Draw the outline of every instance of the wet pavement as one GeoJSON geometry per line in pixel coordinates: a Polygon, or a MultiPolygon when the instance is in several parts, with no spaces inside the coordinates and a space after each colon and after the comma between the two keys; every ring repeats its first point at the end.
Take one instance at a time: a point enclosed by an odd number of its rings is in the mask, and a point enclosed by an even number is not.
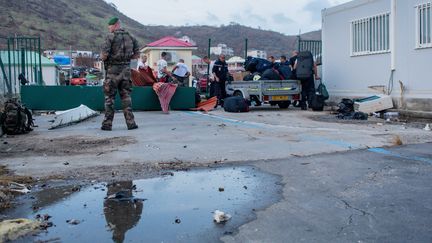
{"type": "Polygon", "coordinates": [[[233,234],[239,226],[254,219],[256,211],[267,207],[281,199],[282,185],[279,181],[280,177],[265,173],[249,166],[225,167],[214,169],[202,169],[185,172],[169,172],[163,177],[139,180],[97,184],[79,187],[75,186],[67,186],[42,190],[26,196],[19,199],[20,203],[15,210],[7,213],[10,218],[22,217],[34,219],[38,215],[49,214],[54,226],[36,236],[19,240],[23,242],[33,241],[76,242],[200,242],[218,242],[221,236],[233,234]],[[224,224],[217,224],[213,222],[213,214],[214,210],[220,210],[232,215],[232,219],[224,224]],[[108,199],[116,194],[121,195],[124,200],[108,199]]]}

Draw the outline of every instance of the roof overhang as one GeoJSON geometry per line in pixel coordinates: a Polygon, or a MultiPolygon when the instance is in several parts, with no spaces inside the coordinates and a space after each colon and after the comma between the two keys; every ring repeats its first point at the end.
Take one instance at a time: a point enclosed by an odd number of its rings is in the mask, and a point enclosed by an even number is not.
{"type": "Polygon", "coordinates": [[[139,51],[141,52],[145,52],[149,50],[196,50],[199,48],[195,47],[156,47],[148,46],[143,48],[139,51]]]}

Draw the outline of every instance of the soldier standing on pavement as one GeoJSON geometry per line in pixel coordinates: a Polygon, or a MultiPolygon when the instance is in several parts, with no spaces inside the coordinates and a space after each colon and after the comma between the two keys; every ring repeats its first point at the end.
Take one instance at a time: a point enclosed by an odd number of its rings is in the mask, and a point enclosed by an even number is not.
{"type": "Polygon", "coordinates": [[[110,34],[106,38],[104,45],[103,45],[101,57],[105,64],[106,74],[105,80],[103,86],[105,97],[105,117],[101,129],[108,131],[112,130],[112,124],[115,112],[114,107],[114,102],[117,91],[119,92],[123,111],[128,130],[137,129],[138,127],[135,122],[131,106],[131,99],[130,95],[131,91],[131,78],[130,61],[139,57],[139,49],[138,44],[135,38],[131,36],[128,32],[121,28],[120,20],[116,17],[112,17],[108,22],[110,34]]]}

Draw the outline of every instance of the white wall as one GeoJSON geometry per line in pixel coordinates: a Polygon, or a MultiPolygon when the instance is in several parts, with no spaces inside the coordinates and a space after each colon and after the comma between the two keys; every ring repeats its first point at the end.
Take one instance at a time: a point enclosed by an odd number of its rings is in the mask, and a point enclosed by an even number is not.
{"type": "MultiPolygon", "coordinates": [[[[335,96],[367,96],[372,93],[368,86],[377,85],[387,85],[391,74],[391,54],[389,53],[351,57],[351,44],[350,21],[379,14],[390,12],[391,6],[391,0],[356,0],[332,8],[323,10],[323,79],[326,83],[330,93],[335,96]]],[[[395,65],[393,97],[400,98],[400,92],[399,79],[403,82],[406,88],[405,98],[432,99],[432,48],[424,49],[416,49],[415,20],[415,6],[428,1],[422,0],[396,0],[395,45],[395,65]]]]}

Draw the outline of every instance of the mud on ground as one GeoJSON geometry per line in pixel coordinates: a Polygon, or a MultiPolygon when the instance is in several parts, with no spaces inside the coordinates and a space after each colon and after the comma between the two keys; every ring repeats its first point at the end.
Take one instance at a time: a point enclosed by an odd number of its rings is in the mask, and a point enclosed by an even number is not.
{"type": "Polygon", "coordinates": [[[36,137],[30,134],[29,134],[25,136],[14,136],[14,139],[0,139],[0,157],[6,158],[17,157],[24,157],[33,156],[36,154],[48,156],[74,155],[77,154],[87,154],[91,153],[94,154],[103,153],[109,151],[116,151],[121,146],[132,144],[137,142],[133,137],[121,136],[123,137],[102,138],[98,138],[86,136],[71,136],[47,139],[42,138],[32,139],[36,137]]]}

